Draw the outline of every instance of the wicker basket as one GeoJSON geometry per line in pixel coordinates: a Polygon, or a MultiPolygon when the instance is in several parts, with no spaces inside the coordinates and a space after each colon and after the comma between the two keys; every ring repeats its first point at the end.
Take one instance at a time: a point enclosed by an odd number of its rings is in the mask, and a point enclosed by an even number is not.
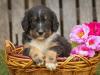
{"type": "Polygon", "coordinates": [[[5,59],[9,68],[9,70],[11,75],[94,75],[95,73],[97,63],[100,61],[100,54],[98,53],[95,57],[88,59],[84,57],[78,55],[70,56],[66,59],[60,58],[60,61],[58,57],[58,64],[59,64],[56,70],[54,71],[50,71],[46,68],[44,66],[38,67],[34,64],[33,63],[30,57],[24,56],[22,55],[23,49],[23,47],[15,47],[10,41],[6,40],[5,45],[6,50],[5,51],[6,59],[5,59]],[[71,61],[75,58],[77,57],[81,59],[81,61],[71,61]]]}

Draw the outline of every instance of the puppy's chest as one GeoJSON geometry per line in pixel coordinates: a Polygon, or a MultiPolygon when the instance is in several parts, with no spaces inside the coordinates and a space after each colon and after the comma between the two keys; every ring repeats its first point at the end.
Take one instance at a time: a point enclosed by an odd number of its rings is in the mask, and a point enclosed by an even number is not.
{"type": "Polygon", "coordinates": [[[30,44],[32,47],[36,47],[37,48],[42,52],[44,53],[48,50],[51,43],[52,42],[43,41],[39,42],[41,41],[31,41],[30,44]]]}

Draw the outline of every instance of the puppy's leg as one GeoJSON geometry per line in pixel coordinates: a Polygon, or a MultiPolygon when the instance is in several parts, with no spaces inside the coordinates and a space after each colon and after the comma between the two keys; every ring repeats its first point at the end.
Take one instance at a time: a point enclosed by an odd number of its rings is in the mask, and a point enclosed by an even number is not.
{"type": "Polygon", "coordinates": [[[48,52],[47,50],[45,61],[45,65],[50,71],[51,69],[51,71],[56,69],[57,65],[57,59],[56,61],[57,53],[55,51],[51,50],[49,50],[48,52]]]}
{"type": "Polygon", "coordinates": [[[36,48],[33,48],[33,46],[30,50],[29,54],[33,60],[36,64],[38,66],[45,64],[44,63],[44,58],[43,60],[44,57],[42,53],[41,51],[40,53],[40,50],[36,48]]]}

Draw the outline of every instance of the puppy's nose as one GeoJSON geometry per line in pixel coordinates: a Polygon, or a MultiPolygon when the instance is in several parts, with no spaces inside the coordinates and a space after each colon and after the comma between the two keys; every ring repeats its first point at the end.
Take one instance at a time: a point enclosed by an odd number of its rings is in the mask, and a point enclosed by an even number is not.
{"type": "Polygon", "coordinates": [[[38,32],[39,35],[43,35],[43,32],[38,32]]]}

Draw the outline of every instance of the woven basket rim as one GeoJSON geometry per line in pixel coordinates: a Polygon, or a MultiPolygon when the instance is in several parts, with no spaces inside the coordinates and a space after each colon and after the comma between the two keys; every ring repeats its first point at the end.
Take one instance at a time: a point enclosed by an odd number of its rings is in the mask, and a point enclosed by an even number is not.
{"type": "MultiPolygon", "coordinates": [[[[100,60],[100,53],[98,54],[96,54],[98,55],[89,59],[86,58],[79,55],[71,56],[67,57],[69,58],[67,59],[66,60],[62,62],[62,61],[57,63],[60,65],[58,66],[59,70],[60,68],[63,69],[77,70],[77,71],[82,69],[94,67],[100,60]],[[76,56],[80,57],[83,61],[71,61],[71,59],[75,57],[76,56]],[[62,65],[63,65],[63,66],[62,67],[62,65]]],[[[7,60],[6,58],[6,62],[9,68],[14,69],[18,69],[22,70],[20,69],[25,70],[25,69],[28,70],[32,70],[34,69],[32,68],[37,69],[35,68],[39,69],[46,68],[43,66],[37,68],[37,66],[35,65],[33,65],[29,67],[23,67],[17,66],[18,67],[14,66],[13,66],[9,64],[8,63],[8,58],[7,60]]],[[[10,45],[12,47],[10,48],[14,50],[17,48],[8,40],[6,40],[5,47],[6,51],[5,49],[6,57],[7,58],[7,50],[10,45]]],[[[8,54],[8,56],[9,56],[9,55],[8,54]]]]}

